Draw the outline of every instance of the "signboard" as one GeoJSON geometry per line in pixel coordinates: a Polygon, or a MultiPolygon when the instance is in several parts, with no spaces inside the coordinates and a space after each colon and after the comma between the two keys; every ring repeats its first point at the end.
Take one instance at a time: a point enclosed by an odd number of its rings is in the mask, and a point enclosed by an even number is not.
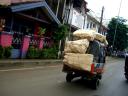
{"type": "MultiPolygon", "coordinates": [[[[71,19],[71,24],[79,28],[82,28],[83,30],[84,22],[84,16],[83,16],[75,10],[73,10],[72,21],[71,19]]],[[[70,16],[71,16],[71,15],[70,14],[70,16]]]]}

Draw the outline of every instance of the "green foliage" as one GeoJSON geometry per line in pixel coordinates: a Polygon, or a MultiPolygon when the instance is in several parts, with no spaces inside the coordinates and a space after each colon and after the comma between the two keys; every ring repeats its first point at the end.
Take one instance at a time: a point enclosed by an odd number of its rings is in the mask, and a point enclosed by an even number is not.
{"type": "Polygon", "coordinates": [[[40,58],[39,57],[39,52],[38,48],[33,47],[35,46],[30,46],[27,53],[27,58],[32,59],[40,58]]]}
{"type": "Polygon", "coordinates": [[[54,41],[56,41],[63,40],[68,34],[68,26],[66,25],[59,25],[56,31],[55,33],[54,31],[53,37],[54,41]]]}
{"type": "Polygon", "coordinates": [[[4,58],[4,49],[1,45],[0,48],[0,58],[4,58]]]}
{"type": "Polygon", "coordinates": [[[11,46],[7,47],[4,47],[4,58],[9,58],[11,55],[11,51],[13,47],[11,46]]]}
{"type": "Polygon", "coordinates": [[[45,34],[46,30],[45,28],[39,27],[39,31],[38,34],[39,36],[43,36],[45,34]]]}
{"type": "Polygon", "coordinates": [[[40,51],[40,58],[47,59],[56,59],[57,57],[57,51],[56,47],[52,47],[54,48],[45,48],[40,51]]]}
{"type": "Polygon", "coordinates": [[[127,37],[128,32],[128,28],[126,24],[125,25],[126,20],[120,17],[121,18],[112,18],[108,25],[109,31],[108,29],[107,39],[110,47],[111,46],[113,45],[114,36],[115,32],[116,24],[118,24],[117,27],[116,35],[114,44],[114,48],[112,49],[116,50],[120,50],[121,51],[125,49],[128,45],[128,35],[127,37]]]}
{"type": "Polygon", "coordinates": [[[11,55],[12,46],[6,47],[4,47],[0,46],[0,58],[9,58],[11,55]]]}
{"type": "Polygon", "coordinates": [[[45,59],[56,59],[57,57],[57,48],[56,47],[50,48],[39,49],[32,46],[30,46],[30,48],[28,50],[27,54],[27,58],[32,59],[38,59],[36,58],[40,59],[38,58],[45,59]]]}

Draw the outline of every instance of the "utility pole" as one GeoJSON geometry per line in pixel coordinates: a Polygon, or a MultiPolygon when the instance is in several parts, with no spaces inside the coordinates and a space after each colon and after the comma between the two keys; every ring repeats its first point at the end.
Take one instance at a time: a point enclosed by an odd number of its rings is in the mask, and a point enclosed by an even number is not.
{"type": "Polygon", "coordinates": [[[72,27],[71,29],[72,25],[71,27],[73,15],[73,4],[74,0],[71,0],[70,3],[70,8],[68,20],[69,22],[69,17],[71,19],[69,23],[70,25],[69,29],[69,33],[68,40],[72,39],[71,38],[71,31],[72,27]]]}
{"type": "MultiPolygon", "coordinates": [[[[58,55],[58,60],[62,54],[61,52],[62,40],[60,40],[59,42],[59,46],[58,50],[59,48],[58,55]]],[[[66,0],[64,0],[63,12],[62,13],[62,19],[64,17],[64,13],[66,4],[66,0]]],[[[60,0],[58,0],[57,10],[56,13],[56,17],[57,17],[60,4],[60,0]]],[[[64,24],[64,20],[62,20],[62,24],[64,24]]]]}
{"type": "Polygon", "coordinates": [[[121,6],[122,4],[122,0],[120,2],[120,4],[118,13],[117,20],[115,28],[114,37],[112,47],[112,52],[113,52],[115,40],[116,35],[117,31],[118,24],[119,22],[118,21],[120,13],[121,6]]]}
{"type": "Polygon", "coordinates": [[[64,24],[64,17],[66,4],[66,0],[64,0],[64,3],[62,15],[62,24],[64,24]]]}
{"type": "Polygon", "coordinates": [[[104,9],[104,5],[102,8],[101,15],[100,24],[99,28],[98,33],[101,33],[102,25],[103,17],[104,9]]]}
{"type": "Polygon", "coordinates": [[[58,0],[56,12],[56,15],[57,17],[58,13],[60,5],[60,0],[58,0]]]}

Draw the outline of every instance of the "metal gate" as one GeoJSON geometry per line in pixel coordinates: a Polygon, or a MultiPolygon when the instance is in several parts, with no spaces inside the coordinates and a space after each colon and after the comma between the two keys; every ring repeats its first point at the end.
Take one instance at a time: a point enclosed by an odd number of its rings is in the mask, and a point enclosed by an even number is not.
{"type": "Polygon", "coordinates": [[[11,58],[20,58],[22,45],[23,37],[23,33],[14,31],[12,43],[13,50],[12,48],[12,54],[11,58]]]}

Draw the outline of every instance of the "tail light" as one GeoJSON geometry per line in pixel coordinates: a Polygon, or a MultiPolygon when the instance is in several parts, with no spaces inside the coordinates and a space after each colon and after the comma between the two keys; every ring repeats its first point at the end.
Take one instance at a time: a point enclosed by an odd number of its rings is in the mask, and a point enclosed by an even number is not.
{"type": "Polygon", "coordinates": [[[95,69],[95,67],[94,62],[91,66],[91,73],[93,73],[95,69]]]}

